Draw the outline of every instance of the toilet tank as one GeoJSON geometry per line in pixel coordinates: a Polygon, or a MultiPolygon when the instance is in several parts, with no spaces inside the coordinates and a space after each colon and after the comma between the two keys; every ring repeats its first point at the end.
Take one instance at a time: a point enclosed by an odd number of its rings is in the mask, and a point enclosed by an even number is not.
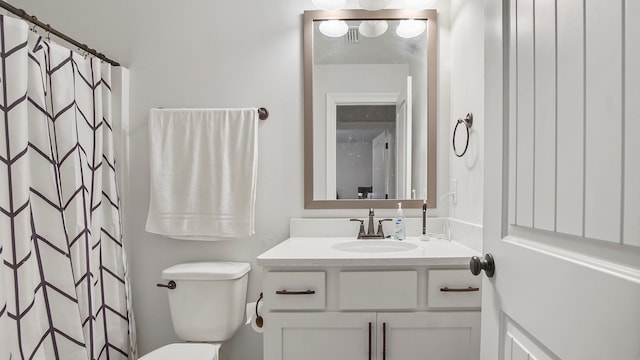
{"type": "Polygon", "coordinates": [[[172,321],[176,335],[185,341],[204,342],[222,342],[232,337],[243,321],[246,297],[248,272],[250,271],[250,264],[237,262],[197,262],[174,265],[162,271],[162,278],[169,281],[173,280],[176,284],[175,289],[168,289],[169,302],[172,321]]]}

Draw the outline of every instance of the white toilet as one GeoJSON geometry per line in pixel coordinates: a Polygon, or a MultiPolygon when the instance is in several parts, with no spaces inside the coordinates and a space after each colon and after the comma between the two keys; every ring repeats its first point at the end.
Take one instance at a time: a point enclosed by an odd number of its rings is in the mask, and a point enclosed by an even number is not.
{"type": "Polygon", "coordinates": [[[168,293],[171,316],[174,329],[178,337],[188,342],[167,345],[153,351],[140,358],[142,360],[173,360],[178,359],[201,360],[217,360],[219,349],[222,343],[232,337],[241,325],[244,317],[248,275],[250,264],[237,262],[198,262],[179,264],[165,269],[162,273],[162,279],[169,281],[168,293]],[[176,283],[173,289],[172,283],[176,283]]]}

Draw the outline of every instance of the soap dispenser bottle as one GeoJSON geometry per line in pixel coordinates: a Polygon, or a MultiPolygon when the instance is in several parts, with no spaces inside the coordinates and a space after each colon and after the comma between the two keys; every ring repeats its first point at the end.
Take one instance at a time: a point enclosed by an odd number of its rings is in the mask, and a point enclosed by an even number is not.
{"type": "Polygon", "coordinates": [[[393,236],[394,239],[400,240],[404,240],[406,236],[406,226],[401,203],[398,203],[397,216],[394,221],[395,226],[393,236]]]}

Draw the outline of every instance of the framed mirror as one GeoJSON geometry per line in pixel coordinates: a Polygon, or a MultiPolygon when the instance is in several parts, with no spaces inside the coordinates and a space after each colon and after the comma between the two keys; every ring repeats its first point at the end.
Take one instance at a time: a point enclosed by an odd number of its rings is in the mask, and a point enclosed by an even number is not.
{"type": "Polygon", "coordinates": [[[305,208],[343,209],[352,208],[395,208],[398,201],[402,202],[404,208],[419,208],[426,198],[429,209],[436,207],[437,71],[437,16],[435,10],[381,10],[377,11],[355,10],[323,11],[312,10],[304,12],[305,162],[305,208]]]}

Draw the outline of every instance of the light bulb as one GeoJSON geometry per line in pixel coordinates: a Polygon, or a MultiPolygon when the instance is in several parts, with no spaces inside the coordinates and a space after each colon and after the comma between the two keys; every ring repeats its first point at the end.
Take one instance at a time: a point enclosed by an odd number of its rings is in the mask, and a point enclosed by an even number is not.
{"type": "Polygon", "coordinates": [[[401,20],[400,23],[396,29],[396,34],[403,38],[412,38],[417,36],[424,32],[426,25],[424,21],[420,21],[412,19],[408,20],[401,20]]]}
{"type": "Polygon", "coordinates": [[[421,10],[425,9],[434,8],[436,1],[437,0],[405,0],[408,9],[415,10],[421,10]]]}
{"type": "Polygon", "coordinates": [[[344,35],[348,32],[348,26],[345,21],[339,20],[329,20],[325,21],[322,21],[319,26],[319,29],[322,34],[329,37],[340,37],[344,35]]]}
{"type": "Polygon", "coordinates": [[[337,10],[343,8],[346,4],[346,0],[312,0],[313,4],[317,7],[323,10],[337,10]]]}
{"type": "Polygon", "coordinates": [[[385,33],[388,28],[388,23],[384,20],[368,20],[362,22],[359,26],[359,31],[363,36],[370,37],[377,37],[385,33]]]}
{"type": "Polygon", "coordinates": [[[359,0],[359,3],[362,8],[366,10],[373,11],[379,10],[384,8],[390,4],[391,0],[359,0]]]}

